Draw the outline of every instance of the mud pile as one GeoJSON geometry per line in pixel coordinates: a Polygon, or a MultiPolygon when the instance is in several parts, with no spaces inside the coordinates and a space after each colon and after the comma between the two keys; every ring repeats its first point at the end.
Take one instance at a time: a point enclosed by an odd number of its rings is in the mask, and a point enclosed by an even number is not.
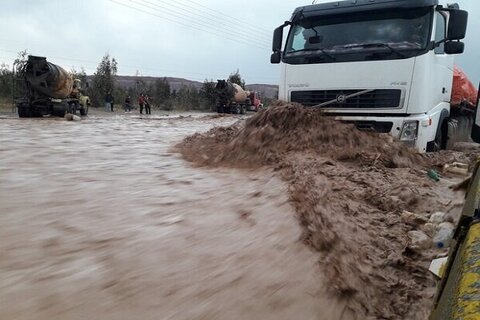
{"type": "Polygon", "coordinates": [[[199,134],[189,137],[179,146],[187,159],[202,165],[222,165],[239,167],[250,167],[257,165],[275,164],[282,161],[286,154],[297,152],[313,152],[320,156],[325,155],[334,160],[349,161],[359,161],[364,164],[375,162],[391,168],[398,167],[409,167],[422,161],[422,157],[405,148],[403,144],[396,142],[388,135],[381,135],[354,130],[354,125],[341,124],[328,117],[324,117],[321,112],[314,111],[295,104],[283,105],[276,106],[249,119],[244,123],[238,123],[233,126],[225,128],[215,128],[205,134],[199,134]]]}
{"type": "Polygon", "coordinates": [[[433,183],[427,179],[423,170],[427,159],[388,136],[357,131],[352,125],[337,122],[318,111],[293,104],[272,107],[252,117],[245,121],[226,128],[215,128],[204,134],[196,134],[187,138],[176,147],[186,159],[198,165],[249,168],[264,166],[273,167],[289,185],[289,197],[296,210],[303,232],[301,240],[319,253],[319,266],[327,281],[329,294],[336,294],[348,301],[345,319],[426,319],[431,303],[435,284],[427,269],[431,258],[431,252],[420,252],[409,247],[407,232],[420,229],[424,218],[414,221],[403,221],[402,216],[403,209],[424,215],[426,221],[428,213],[443,207],[431,191],[433,183]]]}

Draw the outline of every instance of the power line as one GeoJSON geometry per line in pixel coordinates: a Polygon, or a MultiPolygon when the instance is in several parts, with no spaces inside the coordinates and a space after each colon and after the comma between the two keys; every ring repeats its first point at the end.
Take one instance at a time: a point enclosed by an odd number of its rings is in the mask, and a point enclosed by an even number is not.
{"type": "MultiPolygon", "coordinates": [[[[250,44],[254,44],[263,47],[267,48],[267,41],[264,42],[260,40],[252,39],[252,38],[224,28],[220,28],[207,22],[201,21],[191,21],[189,22],[199,26],[208,28],[216,32],[220,32],[220,35],[227,34],[234,37],[237,39],[239,38],[249,43],[250,44]]],[[[142,4],[136,0],[128,0],[131,2],[149,9],[181,19],[184,19],[185,17],[190,18],[190,16],[160,5],[155,4],[146,0],[138,0],[143,2],[142,4]],[[158,9],[158,8],[163,9],[168,11],[166,12],[158,9]]]]}
{"type": "Polygon", "coordinates": [[[115,0],[109,0],[109,1],[114,3],[128,8],[134,10],[153,16],[159,18],[190,28],[192,28],[196,30],[200,30],[206,33],[207,33],[226,39],[239,43],[247,44],[247,45],[256,47],[257,48],[270,51],[271,50],[266,48],[266,47],[253,44],[246,42],[241,39],[234,39],[218,33],[207,30],[202,28],[198,28],[188,24],[182,22],[171,18],[167,16],[161,16],[157,14],[132,6],[119,2],[115,0]]]}
{"type": "MultiPolygon", "coordinates": [[[[189,2],[195,4],[200,7],[204,8],[212,12],[218,13],[219,14],[224,17],[226,17],[241,23],[243,23],[245,22],[235,17],[225,14],[225,13],[215,9],[213,9],[203,4],[197,2],[193,0],[189,0],[189,2]]],[[[272,34],[272,31],[261,27],[258,28],[261,29],[265,32],[269,34],[272,34]]]]}
{"type": "MultiPolygon", "coordinates": [[[[173,5],[171,2],[163,0],[155,0],[158,2],[164,3],[168,5],[197,16],[212,22],[217,23],[221,22],[222,20],[226,23],[232,25],[232,20],[225,18],[224,15],[218,15],[212,14],[206,11],[190,5],[179,2],[173,5]],[[191,9],[196,10],[192,13],[191,9]],[[182,8],[181,6],[188,8],[189,9],[182,8]]],[[[270,32],[266,32],[252,27],[243,21],[240,28],[236,28],[229,26],[229,28],[234,30],[237,33],[242,33],[250,37],[253,35],[258,36],[270,41],[271,37],[270,32]],[[251,31],[243,31],[246,29],[251,29],[251,31]],[[262,32],[264,34],[258,34],[262,32]]]]}

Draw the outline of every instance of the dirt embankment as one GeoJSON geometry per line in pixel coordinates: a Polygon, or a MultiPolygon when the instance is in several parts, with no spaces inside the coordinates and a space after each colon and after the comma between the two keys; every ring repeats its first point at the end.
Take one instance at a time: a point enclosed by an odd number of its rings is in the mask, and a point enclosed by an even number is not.
{"type": "Polygon", "coordinates": [[[344,319],[425,319],[431,306],[435,283],[427,268],[433,255],[431,251],[422,252],[409,248],[407,235],[409,231],[420,229],[430,213],[445,207],[433,190],[434,183],[426,177],[425,170],[432,160],[409,149],[389,136],[356,131],[352,125],[339,123],[314,110],[290,104],[275,107],[257,114],[245,122],[222,128],[215,128],[204,134],[196,134],[186,139],[176,147],[187,160],[202,166],[223,166],[241,168],[272,166],[289,185],[289,197],[296,210],[303,232],[301,240],[319,253],[319,266],[327,281],[326,293],[338,295],[348,301],[348,313],[344,319]],[[405,221],[401,214],[404,210],[422,214],[421,218],[414,221],[405,221]]]}

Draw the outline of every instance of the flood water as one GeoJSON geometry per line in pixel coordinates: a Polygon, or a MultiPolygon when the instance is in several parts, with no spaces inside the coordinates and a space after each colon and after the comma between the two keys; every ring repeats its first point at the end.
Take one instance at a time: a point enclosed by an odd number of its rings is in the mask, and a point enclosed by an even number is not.
{"type": "Polygon", "coordinates": [[[269,171],[248,171],[196,168],[186,162],[170,148],[188,134],[205,131],[214,126],[231,124],[239,118],[198,115],[143,118],[127,115],[108,116],[93,116],[78,122],[68,122],[62,119],[21,119],[7,117],[0,119],[0,319],[333,319],[333,314],[342,314],[341,305],[318,297],[322,288],[315,255],[297,240],[300,232],[293,208],[288,202],[286,186],[269,171]]]}

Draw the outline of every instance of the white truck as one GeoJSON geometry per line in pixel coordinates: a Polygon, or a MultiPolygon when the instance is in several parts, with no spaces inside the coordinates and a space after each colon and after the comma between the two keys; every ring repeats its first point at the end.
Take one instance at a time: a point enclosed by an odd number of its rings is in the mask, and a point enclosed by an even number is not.
{"type": "Polygon", "coordinates": [[[276,29],[273,38],[271,63],[281,63],[281,77],[279,85],[279,99],[321,109],[339,120],[354,123],[358,129],[391,134],[422,152],[436,151],[445,148],[451,143],[468,139],[474,117],[474,105],[464,103],[451,104],[454,67],[454,55],[463,53],[468,14],[456,4],[444,6],[439,4],[438,0],[349,0],[303,6],[295,9],[291,19],[276,29]],[[284,31],[288,26],[288,35],[283,39],[284,31]]]}

